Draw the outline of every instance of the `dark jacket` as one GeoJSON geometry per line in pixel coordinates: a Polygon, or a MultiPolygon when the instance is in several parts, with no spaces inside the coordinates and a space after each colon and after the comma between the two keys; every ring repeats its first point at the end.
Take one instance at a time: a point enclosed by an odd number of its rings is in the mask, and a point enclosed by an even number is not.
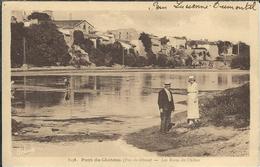
{"type": "Polygon", "coordinates": [[[159,92],[158,99],[158,103],[159,109],[163,109],[164,111],[167,110],[174,111],[175,109],[173,98],[171,90],[170,92],[172,101],[171,99],[171,102],[169,102],[167,94],[165,90],[163,89],[159,92]]]}

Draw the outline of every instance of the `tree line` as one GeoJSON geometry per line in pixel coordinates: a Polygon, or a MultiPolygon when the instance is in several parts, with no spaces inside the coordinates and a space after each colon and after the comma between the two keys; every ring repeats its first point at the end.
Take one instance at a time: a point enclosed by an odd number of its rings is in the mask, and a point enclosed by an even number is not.
{"type": "MultiPolygon", "coordinates": [[[[11,67],[21,67],[24,63],[35,66],[50,66],[63,65],[61,66],[73,65],[78,67],[83,66],[95,65],[96,66],[106,66],[123,65],[133,67],[142,67],[146,66],[161,67],[167,67],[174,68],[180,66],[192,66],[193,62],[197,57],[202,56],[204,61],[211,55],[205,52],[198,55],[194,53],[189,54],[185,51],[185,47],[178,49],[172,47],[170,51],[170,55],[166,55],[162,53],[155,54],[152,50],[152,42],[150,36],[146,32],[141,33],[139,39],[143,44],[146,54],[147,55],[141,55],[133,49],[126,50],[118,40],[114,43],[104,45],[98,39],[96,47],[94,47],[94,43],[90,39],[84,38],[83,32],[76,30],[73,34],[74,38],[72,47],[68,47],[64,39],[63,35],[52,21],[48,14],[35,12],[28,16],[29,20],[34,19],[38,19],[39,23],[30,25],[29,27],[25,27],[23,23],[11,23],[11,67]],[[85,53],[78,50],[73,46],[79,46],[85,53]]],[[[239,48],[239,52],[238,56],[232,60],[231,67],[234,68],[238,68],[249,69],[250,65],[250,47],[244,43],[240,43],[239,47],[237,45],[233,45],[233,52],[236,53],[239,48]]],[[[227,49],[232,45],[229,41],[218,41],[217,44],[219,54],[223,53],[227,53],[227,49]]],[[[160,41],[162,45],[166,45],[170,41],[164,36],[160,41]]],[[[197,45],[196,41],[191,40],[186,44],[192,46],[197,45]]]]}

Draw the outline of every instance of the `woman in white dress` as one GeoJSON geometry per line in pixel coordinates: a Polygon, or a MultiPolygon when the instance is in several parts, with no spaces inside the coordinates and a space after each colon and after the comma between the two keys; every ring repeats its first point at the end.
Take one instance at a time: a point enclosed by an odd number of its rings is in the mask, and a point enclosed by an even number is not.
{"type": "Polygon", "coordinates": [[[194,76],[189,76],[188,83],[187,91],[188,95],[187,106],[188,104],[187,111],[187,120],[189,124],[190,125],[191,125],[198,122],[199,116],[200,118],[199,114],[198,97],[198,85],[195,80],[194,76]]]}

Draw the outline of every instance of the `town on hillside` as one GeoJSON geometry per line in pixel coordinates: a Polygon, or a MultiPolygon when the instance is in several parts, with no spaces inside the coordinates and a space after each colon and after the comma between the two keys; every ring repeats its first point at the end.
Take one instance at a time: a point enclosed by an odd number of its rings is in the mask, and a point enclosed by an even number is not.
{"type": "Polygon", "coordinates": [[[85,66],[95,67],[98,66],[121,67],[136,67],[169,68],[216,68],[227,69],[231,68],[250,69],[249,61],[250,55],[250,46],[244,42],[233,43],[229,41],[210,41],[207,39],[190,39],[187,37],[172,33],[172,36],[159,36],[144,32],[138,32],[135,28],[120,29],[116,29],[104,31],[99,31],[87,20],[75,20],[71,19],[63,20],[56,20],[53,16],[53,11],[46,10],[41,12],[35,11],[29,14],[22,11],[13,11],[11,19],[11,57],[12,67],[15,68],[34,66],[65,66],[72,65],[78,68],[85,66]]]}

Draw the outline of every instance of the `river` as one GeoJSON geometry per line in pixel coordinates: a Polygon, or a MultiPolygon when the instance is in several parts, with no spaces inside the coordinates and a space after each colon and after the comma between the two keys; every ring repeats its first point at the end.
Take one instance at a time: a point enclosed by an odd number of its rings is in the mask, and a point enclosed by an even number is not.
{"type": "MultiPolygon", "coordinates": [[[[36,125],[36,127],[31,127],[22,133],[23,136],[36,137],[73,135],[90,134],[88,133],[107,135],[122,135],[155,125],[159,125],[159,113],[157,105],[157,91],[163,87],[164,80],[170,80],[172,84],[172,89],[186,89],[188,75],[194,75],[199,85],[199,90],[202,91],[222,90],[239,86],[249,81],[249,73],[240,72],[229,73],[215,72],[198,72],[194,73],[188,72],[126,72],[124,73],[100,73],[72,75],[30,76],[11,76],[14,83],[13,87],[16,89],[12,103],[12,118],[18,121],[28,124],[36,125]],[[66,87],[65,89],[64,78],[68,78],[70,83],[69,99],[65,100],[66,87]]],[[[174,99],[176,106],[175,114],[186,110],[186,106],[180,102],[186,100],[186,96],[182,94],[174,94],[174,99]]]]}

